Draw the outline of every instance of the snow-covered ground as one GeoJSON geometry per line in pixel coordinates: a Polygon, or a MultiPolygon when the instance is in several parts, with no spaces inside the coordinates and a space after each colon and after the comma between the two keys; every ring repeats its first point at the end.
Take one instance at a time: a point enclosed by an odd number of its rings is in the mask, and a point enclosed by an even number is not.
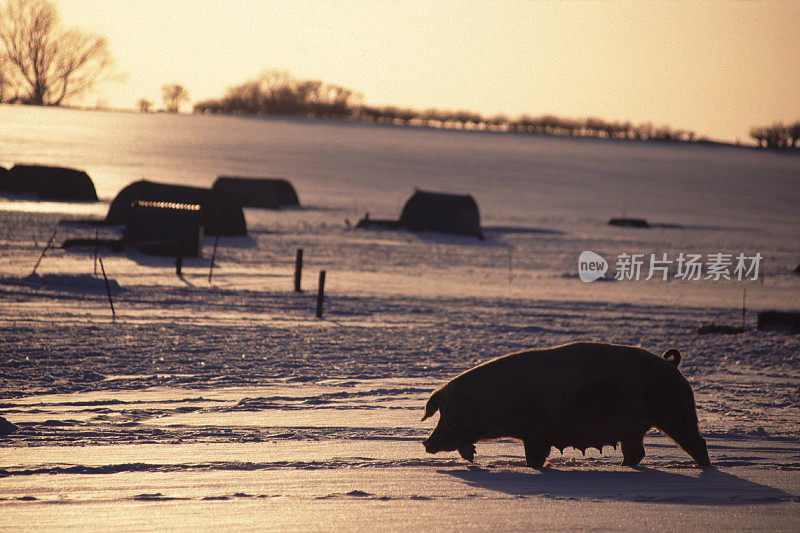
{"type": "MultiPolygon", "coordinates": [[[[255,121],[217,117],[148,117],[0,107],[0,162],[29,161],[80,166],[96,179],[103,201],[94,205],[45,203],[22,197],[0,197],[0,414],[21,429],[0,440],[0,500],[5,526],[16,530],[157,529],[395,530],[668,529],[796,530],[800,509],[800,335],[754,329],[758,309],[800,309],[800,278],[790,271],[799,261],[800,158],[740,149],[533,138],[288,121],[255,121]],[[639,469],[621,467],[619,450],[552,452],[546,471],[526,469],[520,442],[479,443],[474,466],[452,453],[426,455],[421,443],[436,421],[419,422],[427,395],[456,374],[497,354],[588,339],[641,346],[660,354],[673,345],[683,352],[681,368],[695,390],[700,426],[717,470],[702,471],[674,444],[654,430],[645,440],[647,455],[639,469]],[[249,175],[285,175],[297,185],[304,208],[271,212],[247,209],[248,237],[220,239],[212,281],[208,279],[212,239],[206,238],[204,258],[185,260],[182,279],[174,273],[173,259],[100,249],[114,304],[114,318],[92,249],[49,249],[32,275],[42,248],[55,230],[57,246],[67,237],[94,237],[96,229],[73,220],[103,215],[114,192],[137,177],[206,184],[217,174],[236,172],[249,175]],[[764,258],[758,280],[579,281],[576,259],[586,249],[610,259],[622,253],[762,253],[764,258]],[[395,217],[413,185],[474,194],[482,210],[486,239],[403,232],[354,230],[346,225],[368,210],[374,217],[395,217]],[[604,223],[621,212],[680,227],[616,228],[604,223]],[[737,335],[698,335],[701,324],[741,325],[743,288],[746,292],[745,332],[737,335]],[[304,293],[291,292],[295,249],[305,249],[304,293]],[[317,271],[327,270],[325,318],[314,317],[317,271]]],[[[102,228],[101,237],[117,237],[118,228],[102,228]]]]}

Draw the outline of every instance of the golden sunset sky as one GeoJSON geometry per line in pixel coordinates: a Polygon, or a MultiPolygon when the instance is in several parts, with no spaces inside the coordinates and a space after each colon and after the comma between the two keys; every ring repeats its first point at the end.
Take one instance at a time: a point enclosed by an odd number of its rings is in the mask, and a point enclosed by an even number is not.
{"type": "Polygon", "coordinates": [[[567,117],[595,117],[688,128],[715,139],[746,141],[750,126],[800,120],[800,0],[657,1],[653,0],[396,1],[138,0],[56,0],[63,22],[106,36],[123,80],[105,86],[87,101],[131,109],[143,97],[160,104],[160,85],[179,82],[190,90],[192,101],[221,96],[227,87],[242,82],[268,69],[289,70],[297,77],[319,79],[362,92],[368,104],[419,108],[466,109],[490,115],[551,114],[567,117]]]}

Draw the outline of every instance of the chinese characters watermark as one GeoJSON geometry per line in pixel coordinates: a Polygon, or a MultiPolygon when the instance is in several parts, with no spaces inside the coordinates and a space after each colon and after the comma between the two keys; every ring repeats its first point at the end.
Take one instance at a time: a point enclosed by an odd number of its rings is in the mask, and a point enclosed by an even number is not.
{"type": "MultiPolygon", "coordinates": [[[[677,257],[671,257],[667,254],[622,253],[616,257],[614,280],[650,280],[654,278],[666,281],[670,279],[691,280],[710,280],[715,281],[735,279],[739,281],[750,280],[757,280],[763,256],[759,253],[748,255],[744,253],[711,253],[706,255],[680,252],[677,257]]],[[[583,251],[579,257],[579,276],[582,281],[588,282],[603,278],[608,270],[609,264],[602,256],[590,251],[583,251]]]]}

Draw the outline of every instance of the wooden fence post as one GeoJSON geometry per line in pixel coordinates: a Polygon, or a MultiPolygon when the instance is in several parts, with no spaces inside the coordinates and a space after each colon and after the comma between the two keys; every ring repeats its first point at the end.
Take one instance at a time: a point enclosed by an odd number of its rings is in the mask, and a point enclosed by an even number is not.
{"type": "Polygon", "coordinates": [[[179,238],[177,241],[176,259],[175,264],[176,270],[176,274],[178,277],[182,277],[183,250],[182,249],[183,240],[179,238]]]}
{"type": "Polygon", "coordinates": [[[303,264],[303,248],[296,250],[296,256],[294,276],[294,292],[302,292],[301,285],[301,280],[303,264]]]}
{"type": "Polygon", "coordinates": [[[49,240],[43,249],[40,256],[34,266],[31,276],[35,276],[37,269],[45,255],[46,251],[51,247],[57,233],[57,227],[53,233],[49,240]]]}
{"type": "Polygon", "coordinates": [[[214,246],[211,258],[210,268],[209,273],[208,282],[211,283],[215,260],[215,259],[219,237],[220,236],[215,236],[214,246]]]}
{"type": "Polygon", "coordinates": [[[115,321],[115,311],[112,298],[109,284],[102,260],[102,257],[98,257],[105,284],[105,286],[112,313],[112,321],[116,322],[115,321]]]}
{"type": "Polygon", "coordinates": [[[323,318],[324,289],[326,275],[326,271],[322,270],[319,274],[319,283],[317,296],[316,309],[316,314],[317,318],[323,318]]]}
{"type": "Polygon", "coordinates": [[[746,287],[743,287],[742,300],[742,329],[746,329],[746,287]]]}

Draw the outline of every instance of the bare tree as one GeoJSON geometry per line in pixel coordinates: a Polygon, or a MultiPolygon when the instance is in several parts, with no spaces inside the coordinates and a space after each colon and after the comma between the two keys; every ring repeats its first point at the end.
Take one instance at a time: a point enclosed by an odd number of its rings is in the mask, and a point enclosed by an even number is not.
{"type": "Polygon", "coordinates": [[[760,147],[773,148],[783,148],[792,146],[794,141],[791,137],[791,127],[787,127],[782,123],[776,123],[771,126],[751,128],[749,133],[751,137],[757,141],[760,147]]]}
{"type": "Polygon", "coordinates": [[[4,103],[6,100],[6,93],[9,87],[9,82],[7,78],[5,60],[0,56],[0,103],[4,103]]]}
{"type": "Polygon", "coordinates": [[[168,112],[176,113],[179,111],[181,104],[189,101],[189,93],[186,88],[179,84],[166,84],[161,87],[163,103],[168,112]]]}
{"type": "Polygon", "coordinates": [[[4,6],[0,7],[0,63],[5,64],[7,86],[13,87],[17,92],[16,98],[27,103],[37,105],[59,105],[70,98],[79,96],[111,76],[112,62],[106,39],[76,29],[61,30],[57,11],[49,0],[7,0],[4,6]]]}
{"type": "Polygon", "coordinates": [[[800,141],[800,121],[791,124],[786,128],[789,139],[789,146],[793,147],[797,147],[798,141],[800,141]]]}
{"type": "Polygon", "coordinates": [[[140,113],[148,113],[151,111],[153,104],[151,101],[145,98],[140,98],[137,103],[137,106],[140,113]]]}
{"type": "Polygon", "coordinates": [[[229,88],[222,98],[198,102],[194,107],[195,112],[226,113],[241,113],[261,115],[287,115],[343,118],[356,115],[373,120],[385,120],[390,121],[398,116],[389,117],[382,110],[360,106],[364,95],[341,86],[329,84],[319,80],[306,80],[294,78],[288,71],[265,71],[258,77],[236,86],[229,88]]]}
{"type": "Polygon", "coordinates": [[[757,141],[759,147],[765,147],[766,145],[767,132],[765,127],[752,127],[749,132],[750,137],[757,141]]]}

